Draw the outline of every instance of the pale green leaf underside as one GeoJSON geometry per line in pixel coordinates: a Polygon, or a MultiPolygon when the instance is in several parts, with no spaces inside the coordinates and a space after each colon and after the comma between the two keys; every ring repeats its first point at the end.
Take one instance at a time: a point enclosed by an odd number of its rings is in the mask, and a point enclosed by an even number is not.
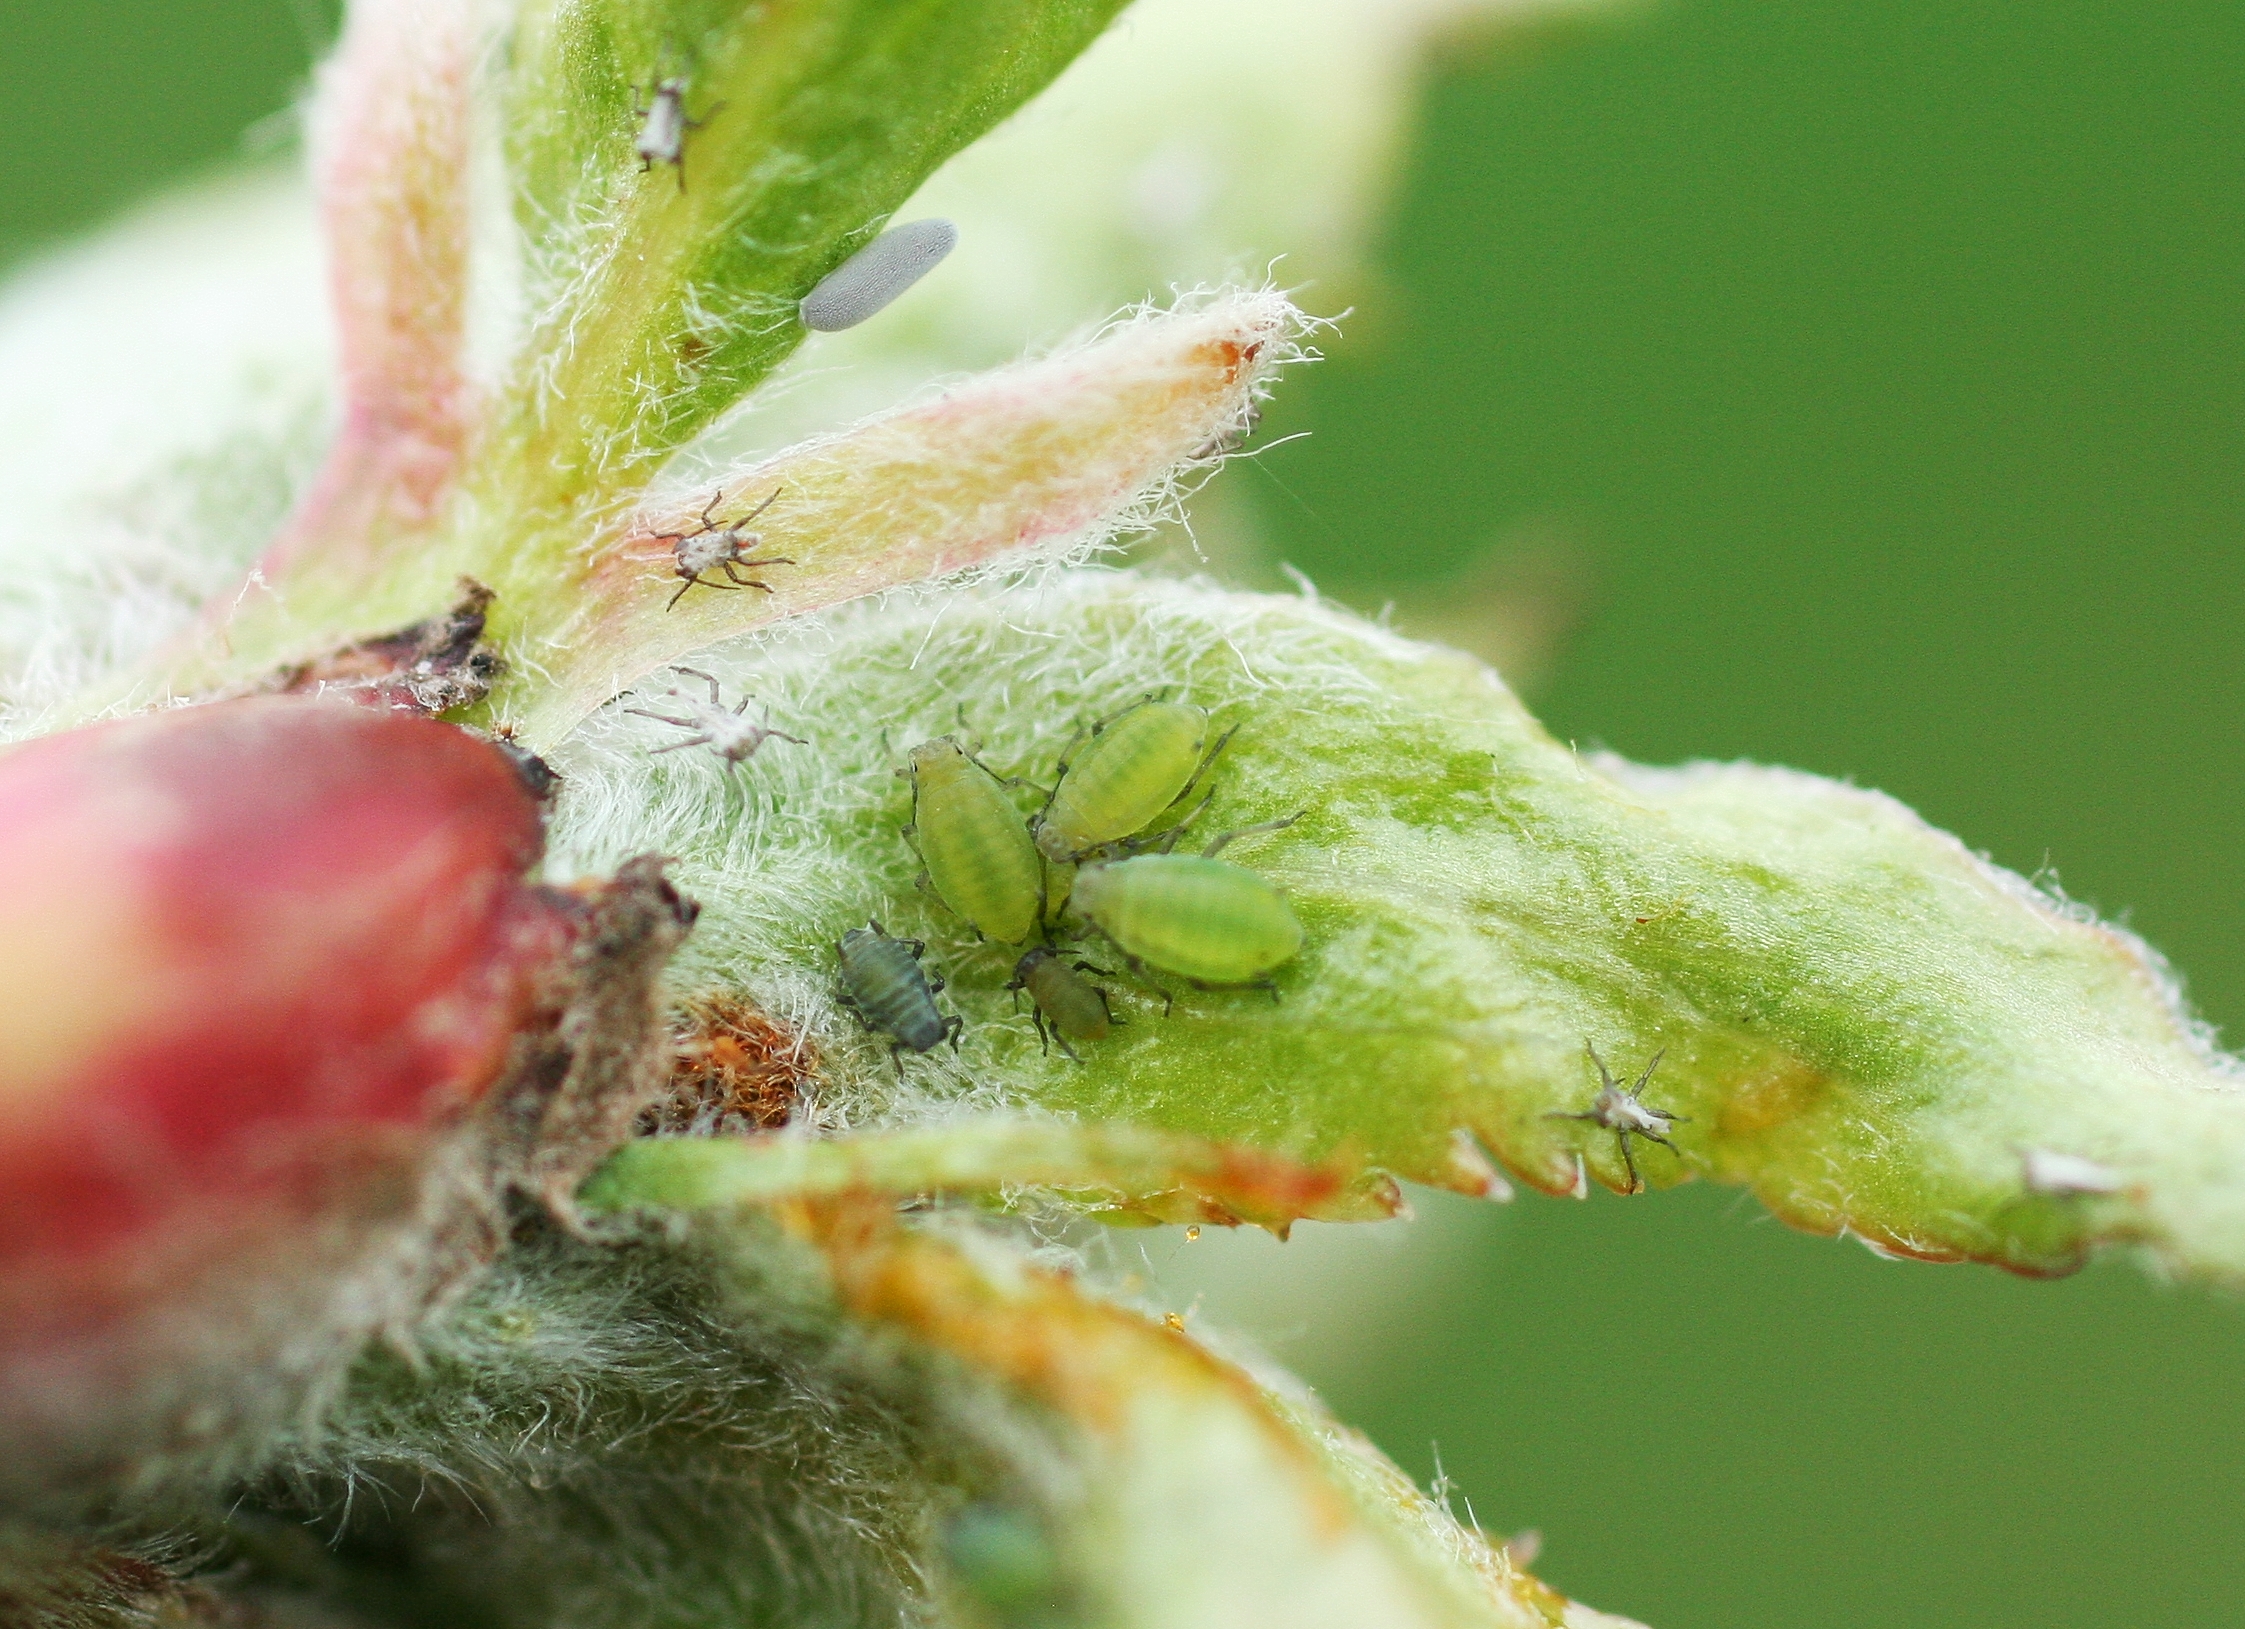
{"type": "Polygon", "coordinates": [[[561,862],[595,869],[649,848],[679,856],[678,880],[708,908],[676,971],[679,990],[734,989],[809,1032],[824,1060],[811,1122],[829,1128],[914,1121],[1005,1103],[1458,1183],[1454,1133],[1469,1129],[1515,1173],[1554,1193],[1625,1179],[1613,1134],[1550,1114],[1589,1106],[1588,1041],[1624,1072],[1667,1049],[1647,1101],[1691,1118],[1673,1129],[1681,1157],[1638,1144],[1639,1165],[1655,1187],[1696,1175],[1748,1185],[1788,1221],[1930,1258],[1980,1257],[2028,1272],[2065,1271],[2098,1243],[2140,1241],[2178,1270],[2232,1278],[2245,1271],[2245,1196],[2232,1174],[2245,1147],[2245,1105],[2139,945],[2071,914],[1877,794],[1751,766],[1652,773],[1584,759],[1548,738],[1489,671],[1304,601],[1086,573],[1047,586],[864,611],[707,655],[713,670],[773,703],[775,719],[812,745],[767,747],[732,788],[706,754],[648,755],[664,728],[601,714],[558,755],[569,782],[554,830],[561,862]],[[911,742],[954,728],[962,704],[994,767],[1043,777],[1076,721],[1163,686],[1241,727],[1220,772],[1209,830],[1304,810],[1298,826],[1231,851],[1288,889],[1309,934],[1304,954],[1277,974],[1282,994],[1186,993],[1172,1012],[1118,980],[1127,1025],[1075,1063],[1047,1054],[1003,990],[1015,951],[984,944],[914,886],[904,787],[889,772],[911,742]],[[833,940],[870,915],[924,939],[967,1023],[962,1051],[892,1062],[835,1002],[833,940]],[[2097,1160],[2126,1184],[2116,1195],[2028,1195],[2020,1161],[2029,1148],[2097,1160]]]}
{"type": "Polygon", "coordinates": [[[518,22],[508,86],[510,150],[542,319],[528,382],[536,410],[511,477],[565,497],[670,450],[734,402],[803,338],[795,301],[865,240],[934,168],[1041,88],[1098,35],[1125,0],[802,0],[778,6],[730,0],[545,0],[518,22]],[[653,86],[668,77],[686,81],[684,177],[665,165],[643,174],[633,140],[653,86]]]}
{"type": "Polygon", "coordinates": [[[1093,1125],[999,1115],[954,1121],[934,1127],[843,1137],[668,1137],[636,1141],[619,1150],[584,1188],[580,1199],[592,1210],[644,1206],[687,1211],[853,1196],[895,1199],[938,1193],[989,1194],[1027,1205],[1061,1201],[1110,1221],[1256,1223],[1282,1231],[1295,1220],[1379,1220],[1396,1216],[1403,1202],[1392,1181],[1345,1161],[1335,1169],[1315,1169],[1230,1147],[1131,1126],[1093,1125]]]}

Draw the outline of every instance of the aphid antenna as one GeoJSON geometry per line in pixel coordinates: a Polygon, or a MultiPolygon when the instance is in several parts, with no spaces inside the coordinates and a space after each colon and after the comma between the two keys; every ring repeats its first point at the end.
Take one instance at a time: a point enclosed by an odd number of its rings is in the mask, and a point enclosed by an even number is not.
{"type": "Polygon", "coordinates": [[[1220,834],[1203,849],[1202,858],[1213,858],[1226,846],[1242,838],[1270,833],[1289,828],[1300,820],[1308,811],[1304,810],[1290,816],[1266,821],[1220,834]]]}
{"type": "Polygon", "coordinates": [[[979,755],[984,744],[978,733],[974,732],[969,722],[965,703],[962,699],[955,702],[955,718],[958,731],[957,743],[965,755],[979,763],[979,755]]]}

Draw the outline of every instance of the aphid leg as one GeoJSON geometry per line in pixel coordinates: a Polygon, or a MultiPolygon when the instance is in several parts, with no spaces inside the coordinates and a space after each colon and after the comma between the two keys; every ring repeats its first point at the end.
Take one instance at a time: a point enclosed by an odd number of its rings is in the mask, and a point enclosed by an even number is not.
{"type": "MultiPolygon", "coordinates": [[[[1040,1048],[1041,1054],[1049,1056],[1050,1049],[1047,1025],[1041,1010],[1033,1004],[1032,1009],[1033,1022],[1040,1039],[1040,1048]]],[[[1018,1011],[1018,989],[1015,993],[1016,1009],[1018,1011]]]]}
{"type": "Polygon", "coordinates": [[[1636,1166],[1629,1145],[1629,1131],[1617,1132],[1617,1140],[1623,1161],[1629,1177],[1628,1194],[1635,1195],[1643,1190],[1644,1184],[1636,1166]]]}
{"type": "Polygon", "coordinates": [[[1048,806],[1051,795],[1056,795],[1058,786],[1070,769],[1073,754],[1080,749],[1090,737],[1097,734],[1106,721],[1102,721],[1089,726],[1079,725],[1056,761],[1054,778],[1055,782],[1053,794],[1048,794],[1048,806]]]}
{"type": "Polygon", "coordinates": [[[680,728],[695,728],[695,720],[683,719],[645,709],[627,707],[621,710],[627,714],[649,718],[680,728]]]}
{"type": "MultiPolygon", "coordinates": [[[[727,560],[720,563],[720,568],[725,573],[728,585],[737,588],[754,588],[770,594],[776,592],[770,585],[753,578],[744,578],[738,574],[738,568],[747,562],[727,560]]],[[[781,564],[793,564],[792,560],[775,560],[753,562],[758,565],[781,564]]]]}
{"type": "Polygon", "coordinates": [[[1055,1028],[1053,1032],[1054,1038],[1063,1054],[1072,1062],[1080,1066],[1083,1060],[1070,1043],[1066,1036],[1055,1028]]]}
{"type": "Polygon", "coordinates": [[[1213,858],[1223,848],[1241,838],[1283,830],[1294,824],[1303,817],[1304,811],[1291,816],[1259,823],[1221,834],[1204,848],[1203,857],[1213,858]]]}
{"type": "MultiPolygon", "coordinates": [[[[955,1014],[946,1020],[945,1028],[953,1053],[957,1055],[959,1048],[959,1037],[964,1027],[964,1018],[955,1014]]],[[[937,988],[942,988],[938,983],[937,988]]]]}
{"type": "Polygon", "coordinates": [[[698,734],[683,739],[649,748],[650,753],[662,753],[711,744],[711,738],[705,734],[698,734]]]}
{"type": "Polygon", "coordinates": [[[1165,1019],[1171,1014],[1174,1004],[1174,994],[1151,975],[1139,958],[1125,956],[1126,966],[1132,975],[1163,998],[1165,1019]]]}
{"type": "Polygon", "coordinates": [[[666,605],[666,612],[674,607],[690,588],[698,586],[729,590],[740,585],[716,582],[696,574],[687,578],[687,580],[666,605]]]}
{"type": "MultiPolygon", "coordinates": [[[[720,683],[716,677],[704,671],[681,665],[673,666],[672,671],[679,674],[704,680],[709,686],[710,704],[715,707],[722,707],[720,683]]],[[[742,705],[747,705],[745,696],[742,705]]]]}
{"type": "Polygon", "coordinates": [[[1192,776],[1180,791],[1172,806],[1188,797],[1209,771],[1230,740],[1238,733],[1239,725],[1234,725],[1222,733],[1210,747],[1192,776]]]}
{"type": "Polygon", "coordinates": [[[1214,792],[1212,787],[1197,805],[1183,818],[1159,834],[1153,845],[1154,851],[1165,854],[1172,852],[1177,842],[1206,810],[1213,799],[1214,792]]]}

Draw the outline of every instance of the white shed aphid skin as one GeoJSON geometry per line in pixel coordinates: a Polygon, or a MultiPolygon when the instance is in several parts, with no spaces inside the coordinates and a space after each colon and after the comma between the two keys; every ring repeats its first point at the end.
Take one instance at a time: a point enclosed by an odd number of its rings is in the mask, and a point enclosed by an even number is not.
{"type": "Polygon", "coordinates": [[[664,693],[688,714],[684,718],[648,709],[626,707],[623,711],[694,732],[683,739],[650,748],[656,754],[707,745],[724,763],[724,773],[731,779],[736,765],[753,757],[767,739],[775,738],[801,745],[810,743],[772,727],[767,706],[762,722],[752,722],[744,716],[752,698],[744,694],[738,706],[728,709],[723,704],[719,680],[706,672],[681,666],[672,671],[706,681],[710,689],[708,702],[674,689],[664,693]]]}
{"type": "Polygon", "coordinates": [[[670,164],[676,172],[680,191],[684,190],[683,158],[687,133],[701,128],[726,105],[720,101],[700,119],[689,118],[685,108],[686,79],[674,76],[657,81],[647,105],[633,107],[641,122],[633,147],[641,160],[644,174],[657,162],[670,164]]]}
{"type": "Polygon", "coordinates": [[[893,302],[951,252],[958,240],[957,227],[947,219],[931,218],[904,223],[881,234],[821,280],[799,304],[799,316],[806,328],[830,333],[857,326],[893,302]]]}
{"type": "Polygon", "coordinates": [[[1551,1112],[1544,1118],[1586,1121],[1615,1132],[1623,1161],[1630,1179],[1629,1193],[1641,1192],[1644,1185],[1633,1158],[1629,1142],[1631,1136],[1643,1137],[1681,1155],[1665,1134],[1672,1123],[1688,1121],[1688,1117],[1645,1105],[1640,1096],[1666,1050],[1657,1051],[1633,1085],[1625,1088],[1617,1084],[1593,1046],[1586,1042],[1586,1051],[1600,1074],[1602,1086],[1590,1109],[1579,1113],[1551,1112]]]}
{"type": "Polygon", "coordinates": [[[2087,1158],[2029,1146],[2020,1151],[2023,1184],[2030,1194],[2054,1198],[2112,1195],[2123,1191],[2125,1184],[2120,1173],[2087,1158]]]}
{"type": "Polygon", "coordinates": [[[670,542],[676,563],[676,575],[686,580],[665,607],[671,610],[691,587],[699,585],[722,589],[754,588],[771,593],[771,585],[739,575],[739,570],[797,563],[788,557],[749,558],[762,542],[761,535],[746,530],[777,498],[785,488],[778,488],[751,513],[729,526],[718,526],[713,515],[724,496],[721,488],[702,512],[700,527],[689,533],[651,534],[657,540],[670,542]],[[721,570],[726,581],[715,581],[706,574],[721,570]]]}

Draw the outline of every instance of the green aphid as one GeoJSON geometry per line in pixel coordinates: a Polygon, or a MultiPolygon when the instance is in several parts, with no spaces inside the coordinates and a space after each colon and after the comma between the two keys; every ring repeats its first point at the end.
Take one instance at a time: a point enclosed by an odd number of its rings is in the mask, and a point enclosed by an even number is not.
{"type": "Polygon", "coordinates": [[[1234,732],[1227,731],[1210,745],[1211,719],[1203,709],[1149,697],[1090,727],[1090,740],[1072,744],[1062,755],[1054,791],[1032,826],[1037,848],[1054,863],[1072,862],[1140,831],[1187,797],[1234,732]]]}
{"type": "MultiPolygon", "coordinates": [[[[1073,906],[1137,964],[1206,985],[1252,985],[1276,991],[1265,976],[1299,952],[1303,928],[1278,889],[1255,873],[1213,857],[1216,851],[1245,831],[1220,836],[1202,855],[1148,854],[1082,866],[1074,880],[1073,906]]],[[[1250,829],[1271,830],[1292,823],[1289,819],[1250,829]]]]}
{"type": "Polygon", "coordinates": [[[931,885],[945,904],[988,939],[1015,945],[1028,937],[1041,916],[1044,898],[1044,865],[1022,819],[998,779],[955,738],[947,735],[911,748],[907,771],[914,789],[914,819],[904,834],[915,842],[931,885]]]}
{"type": "Polygon", "coordinates": [[[949,1038],[955,1050],[963,1019],[941,1013],[933,998],[945,987],[940,977],[930,980],[918,961],[925,948],[921,941],[891,937],[877,920],[866,926],[846,932],[837,945],[845,1001],[867,1026],[892,1038],[892,1057],[905,1047],[922,1054],[949,1038]]]}
{"type": "Polygon", "coordinates": [[[1113,1017],[1105,990],[1080,976],[1083,972],[1108,973],[1106,969],[1079,960],[1071,964],[1062,952],[1041,944],[1020,957],[1007,990],[1029,992],[1033,1003],[1032,1014],[1043,1046],[1055,1039],[1069,1059],[1081,1062],[1070,1041],[1104,1040],[1119,1021],[1113,1017]]]}

